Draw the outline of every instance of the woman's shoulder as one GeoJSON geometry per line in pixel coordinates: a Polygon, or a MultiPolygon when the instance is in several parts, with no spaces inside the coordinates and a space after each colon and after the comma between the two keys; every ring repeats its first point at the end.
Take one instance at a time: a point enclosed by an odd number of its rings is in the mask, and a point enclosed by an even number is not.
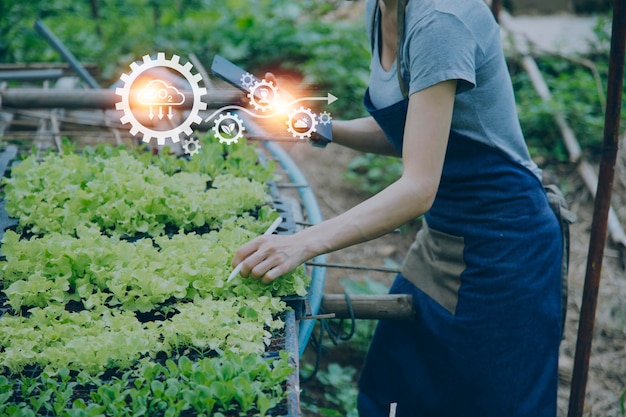
{"type": "Polygon", "coordinates": [[[435,45],[447,45],[451,47],[450,43],[456,43],[459,48],[468,45],[474,48],[478,65],[488,55],[498,52],[501,45],[499,27],[491,11],[483,0],[413,0],[408,3],[406,19],[405,42],[407,47],[425,42],[435,45]]]}
{"type": "Polygon", "coordinates": [[[406,19],[408,28],[416,29],[432,23],[438,23],[442,25],[462,25],[476,35],[482,36],[487,32],[492,32],[498,29],[498,25],[489,8],[483,0],[467,0],[463,1],[453,0],[414,0],[408,2],[406,19]]]}

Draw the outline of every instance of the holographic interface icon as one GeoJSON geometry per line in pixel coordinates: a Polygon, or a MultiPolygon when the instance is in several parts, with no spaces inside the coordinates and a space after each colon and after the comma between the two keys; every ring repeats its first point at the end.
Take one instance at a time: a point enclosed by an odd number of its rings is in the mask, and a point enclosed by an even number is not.
{"type": "Polygon", "coordinates": [[[242,138],[245,128],[243,125],[243,121],[235,114],[228,112],[224,114],[221,114],[219,118],[214,121],[213,131],[215,135],[219,140],[220,143],[232,144],[238,142],[238,139],[242,138]]]}
{"type": "Polygon", "coordinates": [[[185,101],[185,96],[176,87],[169,85],[163,80],[156,79],[148,82],[144,88],[140,90],[137,95],[139,103],[149,107],[149,118],[152,119],[156,116],[152,109],[158,106],[158,118],[160,119],[164,118],[163,107],[167,107],[167,117],[171,120],[173,116],[172,107],[182,105],[185,101]]]}
{"type": "Polygon", "coordinates": [[[223,79],[245,92],[249,106],[227,105],[214,111],[202,120],[200,112],[207,109],[207,103],[200,98],[207,94],[207,89],[199,86],[202,76],[191,73],[192,63],[181,64],[179,55],[174,55],[168,60],[163,52],[158,52],[155,59],[148,55],[143,56],[143,61],[130,64],[131,73],[121,75],[120,80],[124,83],[122,88],[117,88],[115,92],[120,98],[115,108],[123,112],[119,120],[124,124],[129,124],[131,135],[143,134],[142,140],[147,143],[156,137],[158,145],[165,145],[167,138],[176,144],[184,133],[182,148],[186,154],[192,156],[200,152],[201,145],[198,139],[192,136],[194,124],[213,121],[212,131],[220,143],[230,145],[238,142],[246,130],[241,114],[263,119],[278,118],[280,126],[287,125],[287,130],[294,138],[306,140],[321,148],[332,141],[332,118],[329,112],[324,111],[318,114],[305,107],[294,108],[295,103],[307,101],[324,101],[329,105],[338,99],[329,92],[325,97],[309,97],[293,98],[287,91],[282,98],[277,86],[271,81],[257,79],[254,75],[239,68],[222,57],[215,56],[212,71],[223,79]]]}
{"type": "Polygon", "coordinates": [[[201,146],[199,140],[195,138],[191,137],[190,138],[183,141],[183,149],[185,153],[191,156],[198,154],[201,148],[201,146]]]}
{"type": "Polygon", "coordinates": [[[309,108],[300,107],[300,108],[292,111],[286,123],[288,132],[292,133],[293,137],[302,139],[311,138],[312,133],[316,131],[317,123],[316,116],[309,108]]]}
{"type": "Polygon", "coordinates": [[[247,96],[251,105],[253,106],[255,110],[259,110],[263,112],[273,108],[280,95],[276,86],[270,81],[262,80],[254,83],[249,89],[247,96]]]}
{"type": "Polygon", "coordinates": [[[116,94],[121,96],[121,101],[116,104],[116,109],[124,111],[120,119],[122,123],[131,125],[130,131],[131,135],[143,134],[143,141],[149,143],[152,138],[156,138],[159,145],[164,145],[168,137],[174,143],[179,142],[181,133],[189,137],[193,132],[191,126],[203,122],[198,111],[207,109],[207,104],[201,100],[201,96],[206,95],[208,90],[198,85],[202,78],[199,74],[192,74],[191,70],[193,66],[189,61],[184,65],[179,63],[180,57],[174,54],[171,59],[166,59],[164,53],[160,52],[154,60],[148,55],[144,55],[142,64],[130,63],[131,73],[121,75],[120,79],[124,82],[124,87],[116,89],[116,94]],[[176,125],[169,124],[164,128],[157,128],[148,122],[159,121],[166,117],[171,122],[174,116],[173,108],[182,106],[187,99],[184,93],[160,77],[149,79],[152,70],[160,68],[166,69],[182,76],[191,89],[192,99],[189,113],[185,119],[176,125]],[[141,116],[144,106],[148,108],[147,123],[141,116]]]}

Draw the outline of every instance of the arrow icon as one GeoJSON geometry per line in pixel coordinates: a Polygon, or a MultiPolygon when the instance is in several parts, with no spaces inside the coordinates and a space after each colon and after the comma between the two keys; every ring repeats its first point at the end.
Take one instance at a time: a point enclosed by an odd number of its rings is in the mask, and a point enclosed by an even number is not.
{"type": "Polygon", "coordinates": [[[162,119],[164,115],[163,114],[162,108],[163,107],[159,106],[159,111],[158,118],[161,120],[162,119]]]}
{"type": "Polygon", "coordinates": [[[172,111],[172,107],[170,106],[168,106],[168,111],[167,115],[169,119],[172,119],[173,115],[172,111]]]}
{"type": "Polygon", "coordinates": [[[153,108],[151,105],[149,108],[149,118],[152,120],[154,116],[153,109],[153,108]]]}
{"type": "Polygon", "coordinates": [[[332,94],[328,92],[326,97],[304,97],[293,101],[293,103],[304,101],[309,101],[313,100],[320,101],[326,101],[329,105],[333,103],[338,100],[338,98],[332,94]]]}

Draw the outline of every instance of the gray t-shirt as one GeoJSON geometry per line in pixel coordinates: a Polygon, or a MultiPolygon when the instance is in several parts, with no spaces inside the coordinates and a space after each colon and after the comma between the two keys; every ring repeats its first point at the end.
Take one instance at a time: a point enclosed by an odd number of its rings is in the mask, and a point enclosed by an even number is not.
{"type": "MultiPolygon", "coordinates": [[[[481,0],[410,0],[407,6],[404,41],[401,60],[403,78],[409,88],[409,95],[446,80],[458,79],[451,129],[461,135],[501,150],[513,160],[530,169],[540,179],[541,171],[531,159],[518,120],[510,77],[502,49],[499,28],[486,4],[481,0]]],[[[386,71],[381,65],[378,44],[378,30],[375,30],[369,89],[372,103],[378,109],[390,106],[403,99],[396,73],[397,58],[390,70],[386,71]]],[[[367,0],[366,20],[370,32],[372,17],[377,0],[367,0]]]]}

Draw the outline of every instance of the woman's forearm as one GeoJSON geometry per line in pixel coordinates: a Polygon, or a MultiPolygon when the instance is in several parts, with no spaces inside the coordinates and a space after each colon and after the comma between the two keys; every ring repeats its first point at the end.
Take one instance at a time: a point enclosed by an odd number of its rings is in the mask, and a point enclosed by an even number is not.
{"type": "Polygon", "coordinates": [[[240,262],[242,263],[240,274],[244,277],[262,278],[263,282],[267,283],[278,277],[287,273],[313,257],[376,238],[385,234],[428,210],[435,198],[437,182],[416,181],[407,177],[403,177],[376,195],[337,217],[330,219],[292,235],[272,236],[260,236],[240,248],[233,259],[233,267],[240,262]]]}
{"type": "Polygon", "coordinates": [[[366,152],[384,155],[397,156],[401,156],[387,139],[380,127],[372,117],[365,117],[357,119],[333,121],[333,142],[362,152],[366,152]]]}
{"type": "Polygon", "coordinates": [[[297,236],[305,242],[306,252],[314,256],[335,251],[356,244],[371,240],[381,236],[391,231],[428,211],[435,197],[437,184],[417,181],[406,177],[400,179],[376,195],[338,216],[300,232],[297,236]]]}

